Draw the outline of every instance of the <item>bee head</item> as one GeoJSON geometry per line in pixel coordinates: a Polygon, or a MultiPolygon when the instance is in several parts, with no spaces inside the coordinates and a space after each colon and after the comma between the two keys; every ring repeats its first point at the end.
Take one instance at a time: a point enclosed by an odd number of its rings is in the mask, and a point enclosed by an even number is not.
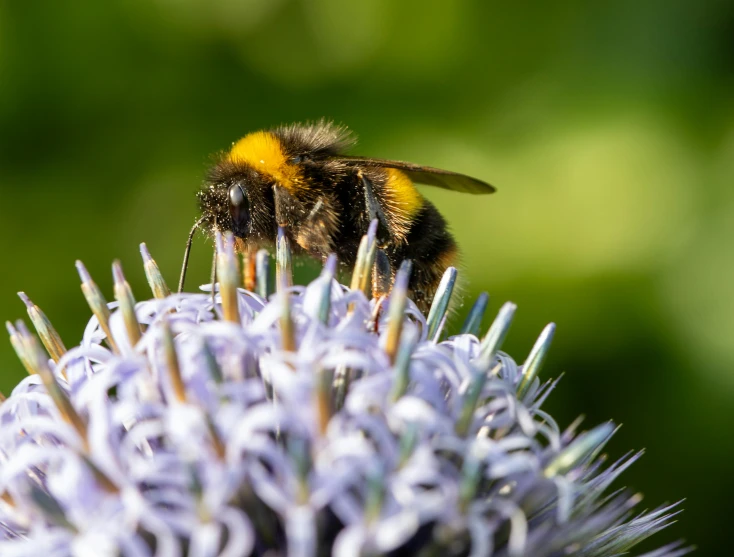
{"type": "Polygon", "coordinates": [[[239,165],[236,169],[225,163],[214,166],[204,186],[197,195],[204,220],[203,226],[211,232],[215,230],[230,231],[239,239],[256,239],[262,237],[270,227],[267,221],[268,207],[272,207],[272,180],[253,169],[239,165]]]}

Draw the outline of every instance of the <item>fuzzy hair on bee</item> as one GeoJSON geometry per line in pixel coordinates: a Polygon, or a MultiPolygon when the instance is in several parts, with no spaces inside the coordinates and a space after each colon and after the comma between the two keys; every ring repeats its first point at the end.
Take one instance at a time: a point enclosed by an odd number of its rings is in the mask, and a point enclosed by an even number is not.
{"type": "Polygon", "coordinates": [[[356,143],[354,136],[346,127],[323,120],[314,123],[286,125],[246,135],[217,156],[198,194],[201,215],[190,235],[180,285],[182,289],[191,238],[198,227],[212,235],[217,231],[231,231],[235,237],[237,250],[246,254],[275,244],[278,227],[283,228],[295,253],[302,253],[322,260],[334,252],[342,265],[353,266],[361,239],[373,218],[378,220],[378,244],[389,267],[385,270],[391,282],[401,261],[411,259],[414,267],[409,286],[413,299],[423,311],[428,308],[445,269],[456,262],[458,250],[446,222],[434,205],[424,198],[413,184],[420,183],[468,193],[491,193],[495,189],[487,183],[462,174],[404,162],[353,156],[345,153],[356,143]]]}

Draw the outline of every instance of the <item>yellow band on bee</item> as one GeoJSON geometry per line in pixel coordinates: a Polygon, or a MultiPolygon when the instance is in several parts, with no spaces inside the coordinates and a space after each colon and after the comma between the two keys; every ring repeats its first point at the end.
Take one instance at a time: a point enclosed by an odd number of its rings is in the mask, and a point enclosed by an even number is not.
{"type": "Polygon", "coordinates": [[[411,217],[415,215],[423,205],[423,198],[407,175],[396,169],[390,168],[384,168],[387,174],[387,178],[384,189],[384,194],[387,202],[393,210],[403,213],[407,217],[411,217]]]}
{"type": "Polygon", "coordinates": [[[303,188],[305,184],[296,165],[290,163],[278,138],[270,132],[264,131],[259,131],[248,134],[235,143],[228,154],[228,159],[233,162],[245,164],[259,172],[273,177],[276,182],[291,191],[303,188]]]}

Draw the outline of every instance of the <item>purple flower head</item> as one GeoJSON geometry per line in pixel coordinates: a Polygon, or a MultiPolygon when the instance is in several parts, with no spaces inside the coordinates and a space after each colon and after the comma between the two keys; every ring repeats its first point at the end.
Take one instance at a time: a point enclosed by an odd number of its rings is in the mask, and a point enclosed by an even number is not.
{"type": "MultiPolygon", "coordinates": [[[[21,322],[8,326],[12,344],[29,372],[0,408],[0,555],[174,557],[425,555],[520,556],[609,556],[622,554],[670,523],[673,506],[635,514],[639,496],[611,486],[618,476],[641,455],[633,453],[607,465],[601,451],[616,429],[611,422],[577,433],[578,422],[563,431],[541,406],[556,384],[538,375],[554,334],[554,324],[546,327],[522,366],[500,350],[516,307],[506,303],[485,335],[477,335],[487,296],[478,299],[460,335],[440,340],[456,271],[449,270],[427,320],[406,295],[410,264],[402,265],[390,295],[369,300],[366,293],[374,250],[366,246],[350,289],[335,281],[335,260],[328,260],[320,277],[307,286],[291,286],[289,251],[283,237],[277,248],[278,291],[268,297],[266,258],[258,256],[256,294],[239,287],[240,275],[230,238],[218,238],[217,284],[214,292],[171,294],[147,250],[142,253],[155,299],[136,303],[118,263],[114,268],[116,302],[108,304],[82,265],[78,264],[84,293],[94,314],[79,345],[67,350],[39,308],[23,297],[42,343],[21,322]]],[[[688,550],[673,544],[647,556],[680,556],[688,550]]]]}

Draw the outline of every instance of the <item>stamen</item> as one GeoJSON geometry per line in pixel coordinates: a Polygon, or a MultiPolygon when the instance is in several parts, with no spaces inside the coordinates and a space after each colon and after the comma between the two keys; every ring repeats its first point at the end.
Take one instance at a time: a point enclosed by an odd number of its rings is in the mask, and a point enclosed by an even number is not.
{"type": "Polygon", "coordinates": [[[187,400],[185,384],[182,377],[173,334],[168,320],[164,317],[161,321],[161,341],[163,349],[165,362],[169,377],[172,390],[177,401],[183,404],[187,400]]]}
{"type": "Polygon", "coordinates": [[[234,323],[240,323],[239,305],[237,288],[239,277],[238,262],[234,250],[234,238],[231,232],[226,232],[223,237],[218,231],[216,235],[217,253],[217,272],[219,279],[219,289],[221,297],[222,310],[225,320],[234,323]]]}
{"type": "Polygon", "coordinates": [[[62,418],[76,430],[86,451],[88,451],[88,444],[87,425],[73,406],[67,394],[62,390],[48,365],[47,357],[37,342],[36,337],[32,335],[22,321],[18,321],[15,326],[21,338],[32,369],[39,375],[46,389],[47,393],[57,408],[62,418]]]}
{"type": "Polygon", "coordinates": [[[486,292],[482,292],[478,297],[469,312],[461,330],[461,334],[471,334],[478,337],[481,329],[481,323],[487,307],[488,306],[489,296],[486,292]]]}
{"type": "Polygon", "coordinates": [[[400,341],[407,302],[407,296],[408,286],[412,269],[412,264],[410,260],[405,260],[402,263],[396,275],[395,283],[392,290],[388,312],[388,319],[387,330],[385,338],[385,350],[390,359],[391,363],[395,363],[395,358],[400,341]]]}
{"type": "Polygon", "coordinates": [[[171,294],[171,292],[164,279],[157,264],[150,254],[145,243],[140,243],[140,249],[144,264],[144,268],[146,276],[152,292],[155,298],[160,299],[165,298],[171,294]]]}
{"type": "Polygon", "coordinates": [[[517,306],[510,302],[508,302],[503,305],[480,345],[480,352],[479,359],[485,363],[483,364],[488,366],[501,346],[507,334],[516,310],[517,306]]]}
{"type": "Polygon", "coordinates": [[[447,313],[451,296],[457,279],[457,270],[453,267],[448,267],[444,273],[432,302],[427,319],[428,331],[427,338],[437,343],[442,327],[445,322],[445,317],[447,313]]]}
{"type": "Polygon", "coordinates": [[[109,323],[110,315],[111,315],[108,304],[101,291],[94,281],[81,261],[76,261],[76,267],[82,282],[81,287],[84,296],[91,310],[97,319],[102,330],[106,337],[106,341],[114,353],[119,353],[118,347],[114,340],[109,323]]]}
{"type": "Polygon", "coordinates": [[[278,288],[287,287],[293,286],[292,263],[292,257],[288,239],[283,228],[279,226],[278,228],[276,246],[276,284],[278,288]]]}
{"type": "Polygon", "coordinates": [[[57,363],[67,351],[59,335],[49,320],[40,308],[32,302],[24,292],[18,292],[18,295],[27,307],[27,312],[44,346],[53,360],[57,363]]]}
{"type": "Polygon", "coordinates": [[[36,373],[36,372],[32,365],[26,350],[22,339],[20,335],[13,325],[8,321],[6,321],[6,328],[9,334],[11,344],[17,356],[30,376],[36,373]]]}
{"type": "Polygon", "coordinates": [[[270,294],[269,288],[270,272],[270,258],[267,250],[262,249],[257,252],[256,259],[256,293],[264,299],[267,300],[270,294]]]}
{"type": "Polygon", "coordinates": [[[545,467],[543,472],[545,476],[549,478],[567,473],[588,458],[601,444],[606,442],[611,436],[615,430],[614,424],[607,422],[596,427],[590,431],[581,435],[565,448],[545,467]]]}
{"type": "Polygon", "coordinates": [[[523,365],[523,371],[522,378],[517,388],[517,398],[522,399],[535,378],[538,374],[543,364],[551,345],[555,330],[555,324],[550,322],[544,329],[536,341],[528,357],[523,365]]]}
{"type": "Polygon", "coordinates": [[[130,287],[124,276],[120,262],[117,259],[112,265],[114,284],[114,295],[119,304],[129,341],[133,348],[141,338],[141,327],[138,321],[135,311],[135,307],[136,303],[130,287]]]}

